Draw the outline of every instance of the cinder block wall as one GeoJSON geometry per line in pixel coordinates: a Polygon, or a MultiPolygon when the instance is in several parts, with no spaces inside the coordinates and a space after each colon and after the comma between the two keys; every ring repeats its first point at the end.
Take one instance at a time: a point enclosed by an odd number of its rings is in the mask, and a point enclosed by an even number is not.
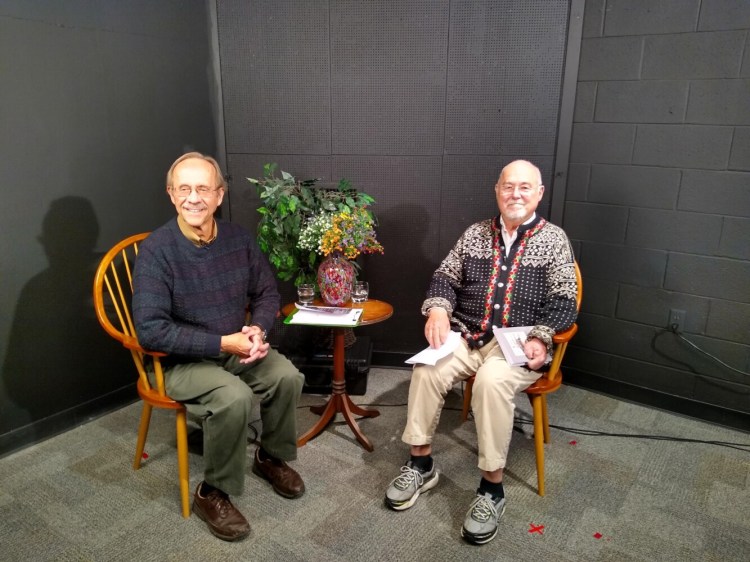
{"type": "Polygon", "coordinates": [[[564,222],[565,229],[573,239],[584,276],[584,298],[579,332],[567,358],[569,380],[616,394],[736,426],[750,427],[750,196],[750,3],[746,0],[587,0],[585,13],[564,222]],[[672,308],[686,311],[683,337],[730,366],[720,365],[666,329],[672,308]]]}

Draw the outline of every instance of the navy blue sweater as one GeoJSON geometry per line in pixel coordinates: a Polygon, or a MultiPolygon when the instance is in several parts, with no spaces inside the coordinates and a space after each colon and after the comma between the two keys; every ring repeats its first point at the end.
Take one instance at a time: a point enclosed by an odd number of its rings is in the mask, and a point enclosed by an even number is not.
{"type": "Polygon", "coordinates": [[[217,238],[206,246],[198,247],[184,236],[175,218],[150,234],[140,246],[134,274],[133,314],[139,343],[147,350],[170,353],[169,363],[219,356],[221,336],[238,332],[246,322],[246,310],[250,311],[253,323],[267,330],[271,329],[279,309],[280,299],[273,271],[250,233],[238,225],[217,220],[217,238]]]}

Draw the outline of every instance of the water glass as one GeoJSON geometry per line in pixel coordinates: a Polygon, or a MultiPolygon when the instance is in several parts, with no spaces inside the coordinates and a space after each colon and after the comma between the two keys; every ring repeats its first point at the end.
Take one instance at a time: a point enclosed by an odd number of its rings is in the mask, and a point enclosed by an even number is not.
{"type": "Polygon", "coordinates": [[[359,303],[364,302],[368,300],[369,292],[369,286],[368,282],[364,281],[355,281],[353,284],[351,297],[353,303],[359,303]]]}
{"type": "Polygon", "coordinates": [[[315,288],[313,284],[301,284],[297,286],[298,302],[301,304],[312,304],[314,300],[315,288]]]}

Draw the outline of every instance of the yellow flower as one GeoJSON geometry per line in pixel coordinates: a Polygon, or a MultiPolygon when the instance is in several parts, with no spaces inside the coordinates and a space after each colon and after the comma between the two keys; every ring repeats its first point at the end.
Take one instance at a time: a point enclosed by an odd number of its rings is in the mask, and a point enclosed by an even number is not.
{"type": "Polygon", "coordinates": [[[358,207],[348,211],[344,211],[331,215],[327,215],[319,221],[313,220],[301,236],[305,241],[303,247],[315,250],[324,255],[328,255],[335,251],[341,252],[347,259],[354,259],[361,253],[383,253],[383,249],[376,239],[373,216],[364,207],[358,207]],[[317,239],[317,244],[313,241],[317,239]]]}

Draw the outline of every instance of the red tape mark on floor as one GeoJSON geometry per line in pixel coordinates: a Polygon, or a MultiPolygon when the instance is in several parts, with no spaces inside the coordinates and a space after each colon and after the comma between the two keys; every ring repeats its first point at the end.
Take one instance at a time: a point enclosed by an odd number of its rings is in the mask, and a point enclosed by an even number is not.
{"type": "Polygon", "coordinates": [[[142,455],[143,460],[144,459],[147,459],[148,457],[148,455],[145,451],[142,455]]]}
{"type": "Polygon", "coordinates": [[[575,444],[576,446],[577,442],[576,440],[573,440],[569,442],[569,444],[574,446],[575,444]]]}
{"type": "Polygon", "coordinates": [[[594,533],[593,537],[597,539],[600,539],[604,536],[601,533],[597,532],[595,533],[594,533]]]}
{"type": "Polygon", "coordinates": [[[541,535],[543,534],[544,526],[545,525],[541,525],[537,526],[532,523],[530,523],[530,529],[527,531],[530,533],[537,533],[541,535]]]}

